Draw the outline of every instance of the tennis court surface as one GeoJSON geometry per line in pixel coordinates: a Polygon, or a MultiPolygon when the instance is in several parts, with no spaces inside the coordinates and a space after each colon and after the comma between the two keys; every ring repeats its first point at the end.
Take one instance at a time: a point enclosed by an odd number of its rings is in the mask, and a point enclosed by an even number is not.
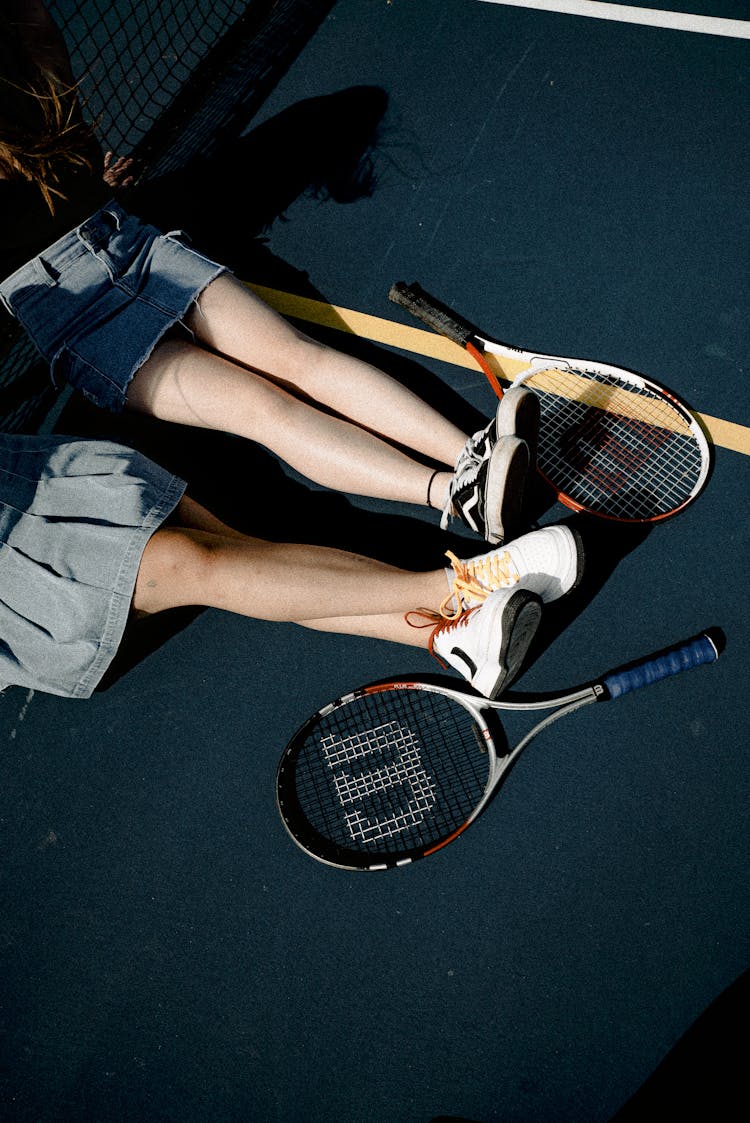
{"type": "MultiPolygon", "coordinates": [[[[746,101],[749,49],[746,5],[732,0],[661,0],[658,21],[623,5],[563,4],[555,11],[485,0],[337,0],[258,108],[239,147],[193,204],[189,179],[177,198],[209,252],[226,254],[242,277],[320,338],[371,359],[464,422],[494,408],[483,374],[436,353],[387,295],[394,280],[418,281],[491,332],[522,347],[592,357],[638,370],[672,387],[701,417],[714,442],[711,480],[694,506],[646,534],[589,519],[590,571],[582,595],[550,612],[519,689],[544,692],[574,685],[714,625],[727,635],[721,660],[617,702],[570,716],[529,747],[491,807],[461,840],[425,861],[387,873],[345,873],[312,861],[287,837],[274,804],[275,769],[283,746],[311,711],[350,688],[389,676],[435,672],[435,662],[419,651],[210,612],[185,613],[136,635],[106,687],[85,703],[11,689],[1,697],[0,1119],[19,1122],[235,1123],[630,1123],[658,1116],[739,1119],[748,965],[747,569],[750,432],[746,101]],[[377,124],[376,143],[365,166],[358,159],[377,124]]],[[[188,479],[192,494],[243,529],[325,540],[421,566],[442,556],[437,514],[312,489],[260,450],[223,436],[101,417],[70,400],[57,422],[58,430],[124,436],[188,479]]],[[[567,516],[550,504],[538,512],[542,525],[567,516]]]]}

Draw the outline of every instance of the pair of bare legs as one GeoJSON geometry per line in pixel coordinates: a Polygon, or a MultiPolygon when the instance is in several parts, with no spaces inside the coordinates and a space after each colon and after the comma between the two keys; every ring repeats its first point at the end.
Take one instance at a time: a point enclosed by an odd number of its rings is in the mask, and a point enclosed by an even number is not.
{"type": "MultiPolygon", "coordinates": [[[[170,421],[229,432],[261,443],[305,477],[332,489],[426,506],[429,486],[434,505],[441,505],[467,435],[418,397],[374,367],[325,347],[298,331],[231,276],[221,276],[206,289],[186,322],[196,341],[170,339],[161,343],[134,378],[128,394],[128,407],[170,421]],[[401,449],[408,449],[446,467],[438,473],[401,449]]],[[[365,557],[323,547],[273,543],[243,535],[226,526],[190,498],[185,498],[178,507],[176,523],[155,532],[143,555],[133,602],[136,611],[149,614],[180,605],[201,604],[263,619],[294,622],[312,628],[374,637],[424,647],[429,633],[406,624],[403,614],[418,607],[438,608],[446,594],[445,570],[414,574],[365,557]]]]}

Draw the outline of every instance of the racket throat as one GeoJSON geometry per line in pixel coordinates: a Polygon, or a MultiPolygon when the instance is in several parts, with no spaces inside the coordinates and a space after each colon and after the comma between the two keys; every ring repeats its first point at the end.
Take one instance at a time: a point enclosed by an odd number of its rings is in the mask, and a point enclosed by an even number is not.
{"type": "Polygon", "coordinates": [[[466,344],[466,349],[482,370],[487,378],[491,387],[500,400],[503,396],[504,392],[500,383],[497,375],[487,358],[487,354],[478,342],[468,341],[466,344]]]}

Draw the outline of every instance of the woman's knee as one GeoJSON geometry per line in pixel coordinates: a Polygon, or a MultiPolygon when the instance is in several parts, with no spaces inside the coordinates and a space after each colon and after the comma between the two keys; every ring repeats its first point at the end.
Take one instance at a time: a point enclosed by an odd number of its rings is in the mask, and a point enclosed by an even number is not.
{"type": "Polygon", "coordinates": [[[208,286],[187,317],[186,323],[197,339],[225,356],[265,375],[269,378],[296,386],[302,386],[311,372],[324,364],[330,349],[312,338],[268,305],[235,278],[225,274],[208,286]]]}
{"type": "Polygon", "coordinates": [[[126,407],[150,414],[158,412],[161,397],[165,395],[171,385],[179,382],[182,371],[195,359],[196,346],[185,340],[169,336],[157,344],[152,353],[134,374],[127,391],[126,398],[126,407]]]}
{"type": "Polygon", "coordinates": [[[137,577],[133,600],[134,609],[139,612],[154,613],[175,607],[205,603],[201,595],[210,587],[217,553],[213,535],[183,527],[167,527],[157,531],[148,542],[143,553],[137,577]]]}

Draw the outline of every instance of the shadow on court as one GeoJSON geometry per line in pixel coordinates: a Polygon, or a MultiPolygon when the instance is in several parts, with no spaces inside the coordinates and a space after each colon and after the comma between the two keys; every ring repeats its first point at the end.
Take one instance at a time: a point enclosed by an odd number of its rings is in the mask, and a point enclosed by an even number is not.
{"type": "MultiPolygon", "coordinates": [[[[682,1037],[633,1096],[609,1119],[607,1123],[644,1123],[648,1120],[673,1120],[685,1118],[720,1119],[726,1123],[745,1118],[746,1093],[744,1068],[745,1058],[745,1035],[743,1030],[750,997],[750,971],[742,975],[713,1002],[682,1037]]],[[[451,1115],[439,1115],[431,1118],[427,1123],[485,1123],[480,1119],[451,1115]]],[[[493,1116],[493,1123],[501,1123],[501,1117],[493,1116]]]]}
{"type": "MultiPolygon", "coordinates": [[[[200,250],[226,263],[243,279],[326,301],[305,275],[271,253],[262,235],[302,193],[342,203],[364,198],[378,189],[372,161],[388,99],[379,87],[361,86],[298,102],[256,128],[209,161],[194,161],[183,169],[135,188],[129,205],[162,229],[184,228],[200,250]]],[[[443,565],[446,548],[465,558],[482,550],[482,544],[456,533],[442,533],[435,523],[394,510],[384,513],[361,509],[343,495],[312,488],[289,473],[270,453],[246,440],[203,430],[167,424],[130,413],[111,417],[76,397],[69,402],[57,426],[58,431],[123,440],[186,480],[190,495],[233,528],[271,540],[336,546],[407,568],[428,569],[443,565]]],[[[587,562],[584,580],[575,594],[548,608],[527,665],[536,660],[607,582],[621,558],[642,543],[648,530],[573,515],[565,521],[577,527],[584,540],[587,562]]],[[[486,418],[443,380],[425,377],[424,367],[409,358],[384,353],[376,346],[349,333],[306,325],[305,330],[325,343],[382,367],[469,433],[486,424],[486,418]]],[[[194,619],[200,610],[180,609],[130,626],[119,654],[99,688],[106,689],[194,619]]],[[[530,486],[530,519],[543,518],[556,500],[541,481],[530,486]]]]}
{"type": "Polygon", "coordinates": [[[750,992],[750,972],[745,972],[711,1004],[676,1044],[641,1087],[611,1119],[608,1123],[640,1123],[648,1119],[670,1119],[687,1118],[720,1119],[728,1123],[745,1117],[747,1098],[745,1069],[746,1061],[746,1035],[745,1028],[750,992]]]}
{"type": "Polygon", "coordinates": [[[179,170],[143,182],[126,195],[126,202],[135,212],[161,229],[184,228],[202,251],[237,271],[245,279],[255,279],[254,272],[262,237],[291,204],[302,195],[345,204],[370,196],[376,188],[373,154],[388,103],[386,92],[377,86],[356,86],[327,95],[300,100],[206,159],[195,158],[179,170]]]}

